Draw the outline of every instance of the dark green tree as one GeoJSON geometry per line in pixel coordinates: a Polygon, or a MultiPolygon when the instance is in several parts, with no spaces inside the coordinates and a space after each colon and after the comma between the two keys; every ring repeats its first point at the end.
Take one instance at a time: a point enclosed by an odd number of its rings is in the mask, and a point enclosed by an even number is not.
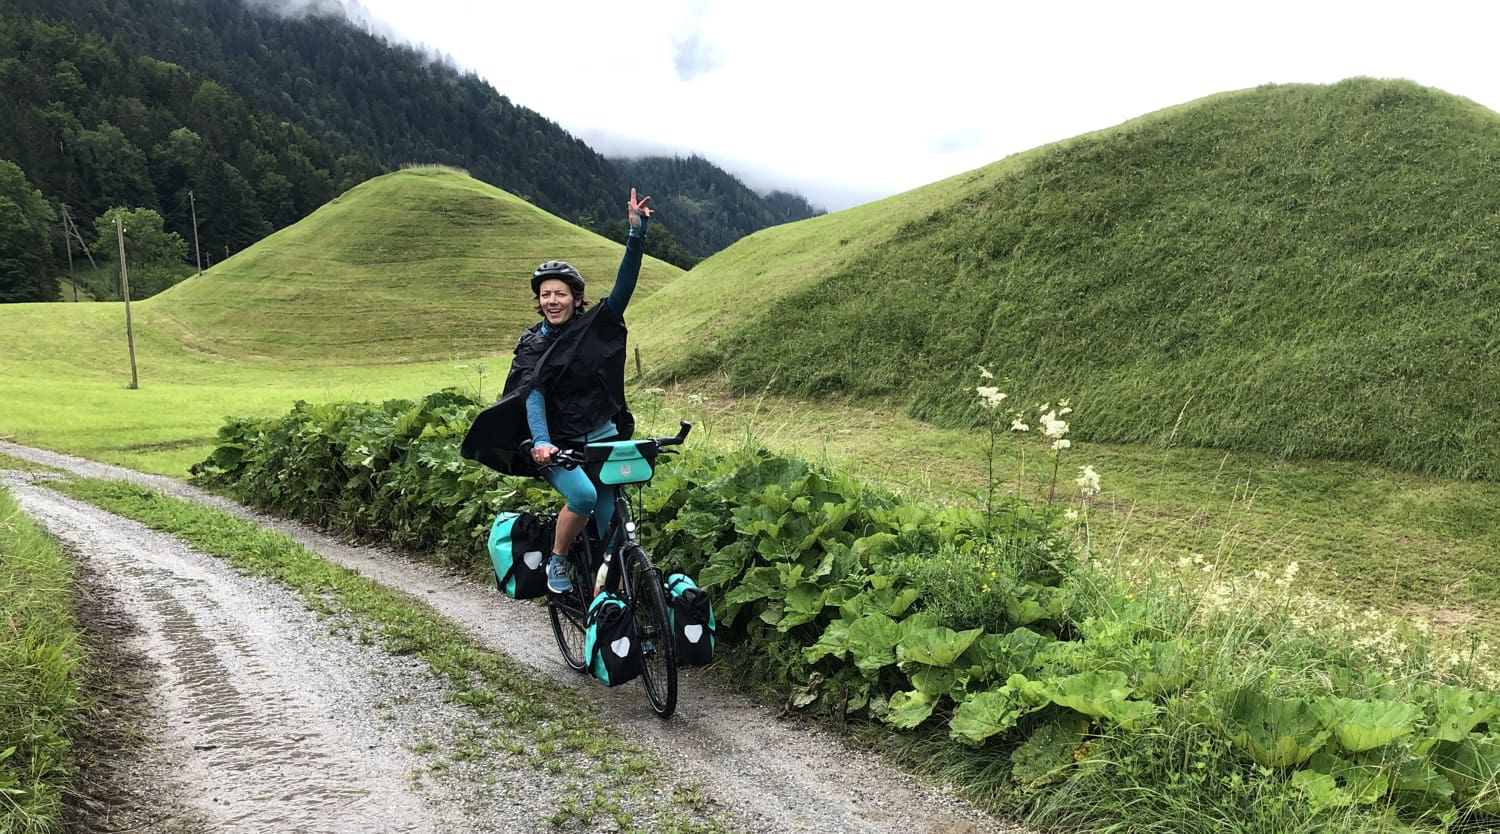
{"type": "Polygon", "coordinates": [[[0,159],[0,302],[37,301],[58,300],[59,289],[51,273],[53,260],[50,243],[50,230],[57,216],[39,190],[34,187],[19,167],[11,162],[0,159]]]}
{"type": "Polygon", "coordinates": [[[135,299],[146,298],[174,284],[192,271],[185,264],[189,246],[180,235],[164,230],[162,216],[154,210],[145,208],[133,209],[113,207],[95,220],[96,241],[92,244],[97,256],[115,262],[116,276],[118,267],[119,237],[116,228],[116,218],[122,221],[125,250],[129,272],[131,297],[135,299]]]}

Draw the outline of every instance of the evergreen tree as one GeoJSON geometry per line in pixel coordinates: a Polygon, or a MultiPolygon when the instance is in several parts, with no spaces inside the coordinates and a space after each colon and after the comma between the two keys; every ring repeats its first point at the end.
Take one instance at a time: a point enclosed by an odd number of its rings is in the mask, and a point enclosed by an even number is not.
{"type": "Polygon", "coordinates": [[[56,220],[55,212],[18,166],[0,158],[0,302],[57,300],[59,289],[51,272],[53,262],[50,244],[50,231],[56,220]]]}

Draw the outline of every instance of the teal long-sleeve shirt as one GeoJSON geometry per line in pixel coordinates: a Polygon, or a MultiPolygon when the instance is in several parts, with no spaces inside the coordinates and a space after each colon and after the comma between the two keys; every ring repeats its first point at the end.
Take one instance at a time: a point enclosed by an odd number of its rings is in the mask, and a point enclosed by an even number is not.
{"type": "MultiPolygon", "coordinates": [[[[632,229],[627,239],[625,253],[619,266],[612,291],[601,303],[601,308],[596,315],[620,321],[635,289],[643,257],[644,240],[648,219],[642,216],[639,226],[632,229]]],[[[544,394],[533,388],[526,401],[527,418],[534,444],[538,446],[548,445],[555,446],[549,432],[544,394]]],[[[592,430],[581,440],[585,442],[610,436],[617,432],[612,419],[592,430]]],[[[544,321],[541,332],[545,337],[555,338],[559,331],[544,321]]]]}

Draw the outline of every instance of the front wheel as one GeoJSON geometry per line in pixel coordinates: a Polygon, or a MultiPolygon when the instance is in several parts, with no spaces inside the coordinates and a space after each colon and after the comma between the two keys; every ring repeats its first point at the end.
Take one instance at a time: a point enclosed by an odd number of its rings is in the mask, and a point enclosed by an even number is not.
{"type": "Polygon", "coordinates": [[[574,581],[572,590],[562,594],[550,594],[547,603],[553,632],[564,660],[571,669],[580,672],[586,671],[588,662],[586,654],[586,622],[588,594],[583,591],[581,581],[574,581]]]}
{"type": "Polygon", "coordinates": [[[642,680],[649,701],[656,715],[663,719],[669,718],[675,710],[677,694],[677,667],[665,595],[659,571],[638,545],[627,545],[623,553],[625,572],[632,613],[642,649],[642,680]]]}

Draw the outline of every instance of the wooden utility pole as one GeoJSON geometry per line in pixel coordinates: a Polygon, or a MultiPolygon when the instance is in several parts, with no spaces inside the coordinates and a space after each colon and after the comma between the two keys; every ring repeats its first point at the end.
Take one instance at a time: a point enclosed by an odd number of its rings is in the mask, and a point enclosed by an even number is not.
{"type": "Polygon", "coordinates": [[[199,241],[198,229],[196,215],[194,192],[190,190],[189,194],[192,217],[194,240],[195,255],[198,275],[201,276],[203,269],[203,263],[199,241]]]}
{"type": "Polygon", "coordinates": [[[123,225],[122,220],[117,214],[115,222],[119,249],[122,295],[124,300],[126,315],[127,336],[130,357],[132,378],[129,388],[133,390],[139,388],[133,339],[127,265],[123,234],[123,225]]]}
{"type": "Polygon", "coordinates": [[[69,223],[68,208],[66,204],[60,204],[60,211],[66,248],[70,281],[72,285],[74,302],[79,302],[76,278],[74,272],[71,248],[72,239],[69,234],[69,223]]]}
{"type": "Polygon", "coordinates": [[[82,237],[75,223],[65,208],[64,216],[67,222],[68,228],[73,236],[79,243],[81,249],[88,259],[93,270],[97,286],[97,282],[99,278],[99,269],[97,264],[94,260],[87,244],[82,237]]]}

